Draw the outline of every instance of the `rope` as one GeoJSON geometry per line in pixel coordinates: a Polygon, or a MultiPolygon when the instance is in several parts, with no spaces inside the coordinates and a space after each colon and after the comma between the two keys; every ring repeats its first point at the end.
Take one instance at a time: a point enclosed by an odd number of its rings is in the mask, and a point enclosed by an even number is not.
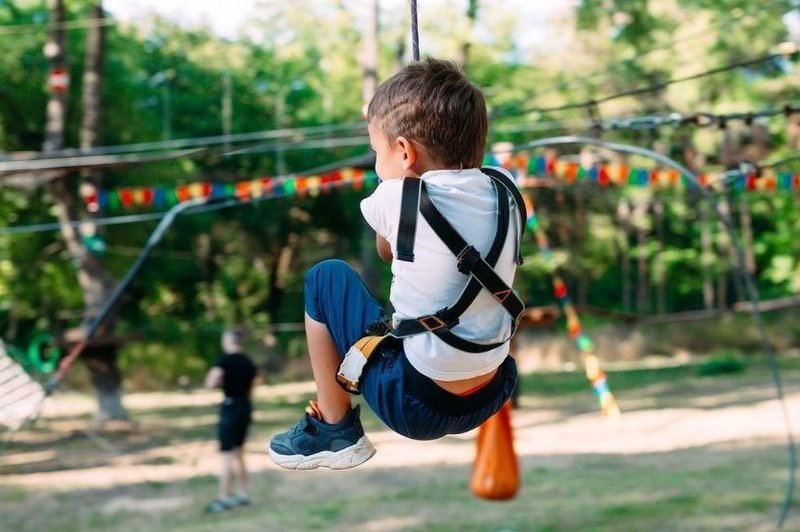
{"type": "Polygon", "coordinates": [[[529,107],[518,110],[514,109],[503,110],[501,107],[492,117],[493,119],[532,113],[546,113],[559,112],[568,110],[586,108],[626,97],[635,96],[662,90],[671,85],[691,81],[737,69],[767,62],[785,54],[779,53],[772,53],[767,55],[731,63],[704,71],[678,78],[673,78],[660,82],[623,91],[599,98],[580,102],[551,107],[529,107]]]}
{"type": "Polygon", "coordinates": [[[419,43],[418,22],[417,0],[410,0],[411,18],[411,27],[412,49],[412,53],[413,61],[417,62],[420,61],[419,43]]]}

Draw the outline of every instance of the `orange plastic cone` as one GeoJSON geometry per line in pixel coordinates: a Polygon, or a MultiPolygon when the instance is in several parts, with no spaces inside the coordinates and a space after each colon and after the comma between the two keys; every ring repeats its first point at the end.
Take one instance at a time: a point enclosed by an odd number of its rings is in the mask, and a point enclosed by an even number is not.
{"type": "Polygon", "coordinates": [[[499,411],[480,426],[477,438],[477,453],[470,485],[472,491],[475,496],[488,499],[501,500],[513,498],[518,492],[520,485],[519,468],[518,459],[513,446],[513,436],[510,415],[511,407],[508,401],[499,411]]]}

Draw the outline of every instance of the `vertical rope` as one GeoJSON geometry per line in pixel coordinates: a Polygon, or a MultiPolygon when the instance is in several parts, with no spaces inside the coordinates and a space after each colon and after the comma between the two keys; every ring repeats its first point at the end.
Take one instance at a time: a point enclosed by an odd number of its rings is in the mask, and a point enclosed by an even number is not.
{"type": "Polygon", "coordinates": [[[419,42],[418,23],[417,4],[417,0],[410,0],[411,18],[411,27],[412,51],[413,61],[417,62],[420,61],[419,42]]]}

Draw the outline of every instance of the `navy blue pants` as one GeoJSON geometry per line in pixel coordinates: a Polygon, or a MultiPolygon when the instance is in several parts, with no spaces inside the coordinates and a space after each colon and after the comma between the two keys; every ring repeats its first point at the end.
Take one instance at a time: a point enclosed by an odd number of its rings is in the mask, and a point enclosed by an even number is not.
{"type": "MultiPolygon", "coordinates": [[[[385,344],[380,354],[373,354],[361,377],[361,391],[365,400],[381,420],[399,434],[416,440],[431,440],[450,434],[466,432],[478,426],[499,410],[512,394],[517,382],[516,365],[511,357],[507,357],[492,381],[478,391],[466,397],[450,394],[413,368],[404,355],[401,341],[385,344]]],[[[340,260],[326,260],[314,266],[307,272],[305,282],[305,311],[314,320],[326,325],[341,356],[361,337],[368,326],[385,318],[385,312],[368,290],[359,276],[347,263],[340,260]]]]}

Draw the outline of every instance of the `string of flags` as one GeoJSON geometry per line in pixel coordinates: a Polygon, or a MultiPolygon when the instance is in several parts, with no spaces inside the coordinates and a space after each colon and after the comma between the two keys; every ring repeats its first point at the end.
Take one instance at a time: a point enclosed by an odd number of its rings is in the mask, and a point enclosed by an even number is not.
{"type": "MultiPolygon", "coordinates": [[[[547,186],[547,179],[553,179],[560,184],[571,185],[579,182],[594,184],[602,187],[621,186],[647,187],[661,189],[691,190],[697,188],[697,184],[692,180],[675,169],[649,169],[632,167],[622,164],[593,164],[587,167],[576,161],[549,156],[530,156],[524,152],[502,157],[502,162],[493,155],[487,155],[483,164],[505,167],[516,176],[520,188],[547,186]]],[[[728,172],[719,175],[699,174],[700,187],[721,188],[728,183],[734,191],[745,192],[800,191],[800,173],[776,172],[772,168],[758,169],[754,167],[752,173],[728,172]]]]}
{"type": "Polygon", "coordinates": [[[584,366],[586,375],[592,386],[593,391],[598,400],[603,415],[614,420],[621,414],[615,398],[610,390],[607,374],[602,370],[591,339],[582,329],[578,313],[569,296],[566,285],[556,266],[546,233],[539,225],[532,197],[524,192],[523,197],[525,202],[527,214],[527,227],[533,233],[538,248],[552,277],[552,281],[554,293],[566,318],[566,323],[569,336],[573,339],[580,353],[584,366]]]}
{"type": "MultiPolygon", "coordinates": [[[[372,186],[378,181],[375,171],[356,168],[343,168],[327,173],[307,176],[263,177],[235,182],[200,182],[170,187],[132,187],[107,190],[84,185],[81,191],[88,211],[93,212],[139,209],[164,209],[194,198],[224,198],[245,200],[286,196],[313,197],[341,186],[350,186],[357,190],[365,186],[372,186]]],[[[530,156],[524,153],[517,153],[501,160],[490,154],[484,160],[484,164],[504,167],[516,176],[517,184],[522,188],[588,183],[603,187],[648,187],[658,189],[691,190],[697,188],[696,183],[675,169],[645,169],[614,163],[602,163],[585,166],[576,161],[550,156],[530,156]]],[[[699,174],[700,186],[717,189],[729,184],[734,191],[747,192],[800,191],[800,173],[776,172],[772,169],[754,169],[753,173],[728,172],[720,175],[699,174]]]]}
{"type": "Polygon", "coordinates": [[[199,182],[171,187],[134,187],[109,190],[98,189],[88,184],[83,185],[81,191],[87,210],[94,213],[105,211],[117,211],[123,209],[165,209],[182,202],[197,198],[216,199],[220,198],[245,200],[296,196],[303,197],[328,193],[331,189],[349,186],[356,190],[374,186],[378,178],[374,171],[355,168],[344,168],[323,174],[292,177],[275,177],[265,176],[254,179],[235,182],[199,182]]]}

